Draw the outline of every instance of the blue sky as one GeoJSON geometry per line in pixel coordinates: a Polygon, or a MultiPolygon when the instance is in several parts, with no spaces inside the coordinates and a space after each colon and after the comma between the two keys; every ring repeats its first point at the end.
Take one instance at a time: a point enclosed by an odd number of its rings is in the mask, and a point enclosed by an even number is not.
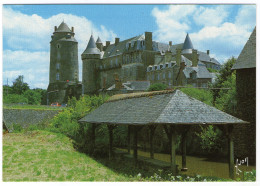
{"type": "Polygon", "coordinates": [[[92,30],[96,40],[99,35],[104,43],[107,39],[114,43],[114,38],[118,37],[122,40],[142,34],[146,31],[153,31],[153,40],[160,42],[167,43],[171,41],[175,44],[183,42],[188,32],[195,48],[201,51],[205,51],[209,49],[212,57],[214,57],[222,63],[232,56],[238,57],[238,56],[256,24],[256,5],[3,5],[3,83],[5,85],[8,77],[9,85],[19,75],[24,75],[24,81],[28,83],[31,88],[47,88],[49,80],[49,44],[54,26],[58,26],[64,20],[70,27],[74,26],[76,35],[75,36],[79,43],[79,54],[80,79],[81,81],[81,74],[82,62],[80,58],[80,54],[84,51],[92,30]]]}

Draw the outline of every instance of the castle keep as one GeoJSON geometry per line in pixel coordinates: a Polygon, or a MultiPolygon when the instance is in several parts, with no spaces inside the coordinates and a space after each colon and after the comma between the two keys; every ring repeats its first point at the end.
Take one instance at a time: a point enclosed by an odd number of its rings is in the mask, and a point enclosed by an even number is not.
{"type": "Polygon", "coordinates": [[[209,50],[205,52],[194,49],[192,42],[188,34],[185,39],[184,43],[174,44],[170,40],[168,44],[153,41],[152,32],[145,32],[144,34],[121,41],[120,38],[115,38],[115,42],[111,44],[110,41],[106,41],[104,46],[99,36],[96,42],[92,34],[86,48],[81,56],[82,62],[82,85],[79,81],[78,76],[78,55],[77,57],[78,44],[74,36],[75,35],[73,27],[70,29],[63,21],[58,28],[55,28],[50,44],[51,48],[50,61],[50,81],[48,89],[49,103],[56,101],[60,103],[66,102],[67,97],[74,96],[79,96],[81,93],[86,94],[94,94],[101,90],[105,91],[116,90],[137,91],[146,90],[150,84],[159,83],[166,84],[170,89],[174,86],[183,86],[190,84],[195,87],[207,87],[214,79],[214,75],[209,72],[206,68],[220,69],[220,63],[215,59],[210,57],[209,50]]]}

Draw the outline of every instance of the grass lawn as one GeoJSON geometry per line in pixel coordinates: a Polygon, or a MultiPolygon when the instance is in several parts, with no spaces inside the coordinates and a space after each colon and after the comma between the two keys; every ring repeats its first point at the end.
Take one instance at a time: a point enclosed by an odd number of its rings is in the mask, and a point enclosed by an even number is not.
{"type": "Polygon", "coordinates": [[[65,136],[61,134],[52,133],[44,131],[32,131],[34,132],[18,133],[8,133],[3,135],[3,181],[132,181],[137,179],[117,173],[90,157],[74,150],[71,140],[65,136]]]}
{"type": "Polygon", "coordinates": [[[44,105],[32,105],[24,104],[26,105],[18,104],[3,104],[3,108],[6,109],[27,109],[42,110],[62,110],[65,108],[63,107],[50,106],[44,105]]]}
{"type": "MultiPolygon", "coordinates": [[[[161,175],[159,171],[152,169],[145,169],[142,164],[134,165],[133,161],[129,161],[116,158],[109,162],[107,157],[95,159],[83,153],[78,152],[74,149],[72,140],[62,134],[45,131],[26,131],[28,132],[14,133],[9,133],[3,134],[3,181],[166,181],[179,179],[178,181],[183,181],[182,178],[177,176],[172,180],[170,176],[166,177],[163,175],[168,175],[169,171],[161,175]]],[[[194,174],[198,174],[202,176],[212,176],[214,180],[220,180],[217,177],[227,178],[228,170],[227,162],[216,162],[200,158],[187,156],[187,165],[189,169],[186,173],[190,176],[189,181],[193,181],[197,176],[194,174]]],[[[169,155],[155,153],[155,158],[164,161],[169,161],[170,159],[169,155]]],[[[148,152],[138,151],[139,155],[144,156],[149,156],[148,152]]],[[[180,156],[177,156],[177,164],[181,165],[181,161],[180,156]]],[[[251,170],[256,167],[244,167],[243,170],[251,170]]],[[[206,177],[210,181],[212,177],[206,177]]],[[[184,179],[185,175],[181,172],[184,179]]],[[[199,180],[204,181],[203,177],[199,180]]]]}

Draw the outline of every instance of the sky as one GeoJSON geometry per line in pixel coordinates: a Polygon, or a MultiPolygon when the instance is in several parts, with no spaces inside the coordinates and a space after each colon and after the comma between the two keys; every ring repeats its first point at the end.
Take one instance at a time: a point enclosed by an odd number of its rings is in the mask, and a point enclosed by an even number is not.
{"type": "Polygon", "coordinates": [[[92,32],[95,39],[99,36],[104,43],[109,40],[113,43],[116,37],[120,37],[120,41],[142,34],[147,31],[153,32],[153,40],[158,42],[167,43],[171,41],[175,44],[184,42],[186,34],[189,33],[192,42],[195,49],[202,51],[210,50],[210,55],[215,58],[221,63],[223,63],[232,56],[237,57],[242,50],[251,33],[256,25],[256,5],[245,5],[233,4],[225,5],[221,4],[211,5],[153,5],[74,5],[70,4],[66,5],[3,5],[2,10],[3,46],[3,84],[11,84],[20,75],[24,75],[24,82],[28,83],[31,88],[40,88],[47,89],[49,81],[50,46],[51,36],[54,31],[54,26],[59,26],[63,20],[70,27],[74,26],[75,36],[78,42],[79,74],[80,82],[82,78],[82,65],[81,54],[86,47],[92,32]]]}

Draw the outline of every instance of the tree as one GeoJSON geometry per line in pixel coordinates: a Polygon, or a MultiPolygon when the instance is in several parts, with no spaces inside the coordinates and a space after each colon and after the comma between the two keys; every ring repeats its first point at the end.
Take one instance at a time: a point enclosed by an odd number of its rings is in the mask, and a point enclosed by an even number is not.
{"type": "MultiPolygon", "coordinates": [[[[231,75],[232,75],[232,71],[231,69],[235,62],[236,62],[236,58],[232,57],[229,59],[228,59],[226,63],[225,62],[223,67],[219,72],[219,74],[216,81],[213,85],[213,88],[223,88],[223,83],[228,80],[231,75]]],[[[217,98],[218,96],[219,98],[220,89],[213,89],[213,98],[214,104],[217,98]]]]}
{"type": "Polygon", "coordinates": [[[19,75],[15,80],[13,83],[12,90],[14,94],[18,94],[20,95],[24,93],[25,91],[29,89],[29,88],[28,84],[23,82],[23,77],[24,79],[23,75],[19,75]]]}
{"type": "Polygon", "coordinates": [[[38,91],[27,89],[29,90],[26,90],[23,94],[26,99],[27,97],[28,103],[28,104],[37,105],[39,105],[41,102],[41,93],[37,92],[38,91]]]}

